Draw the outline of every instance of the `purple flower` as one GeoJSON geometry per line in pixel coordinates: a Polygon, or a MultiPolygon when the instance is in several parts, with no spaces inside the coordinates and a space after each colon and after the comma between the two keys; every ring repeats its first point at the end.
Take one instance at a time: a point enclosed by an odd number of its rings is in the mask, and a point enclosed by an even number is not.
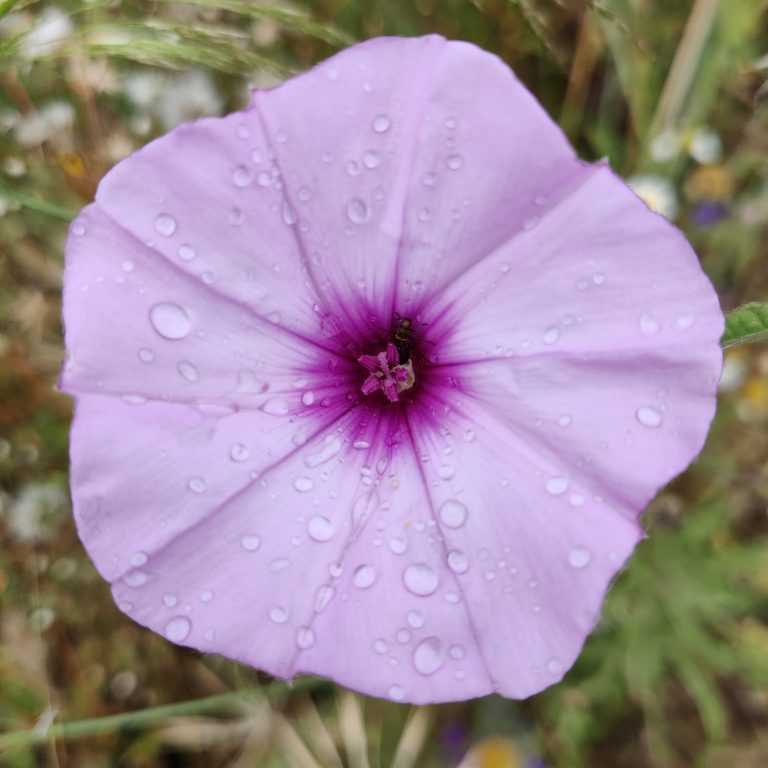
{"type": "Polygon", "coordinates": [[[181,126],[123,161],[103,179],[94,202],[73,224],[68,242],[64,310],[68,355],[61,386],[78,397],[72,437],[72,491],[80,537],[124,612],[175,642],[238,659],[280,676],[316,672],[374,696],[418,703],[462,699],[495,692],[526,698],[563,677],[595,623],[605,591],[643,534],[636,518],[658,488],[681,471],[700,450],[715,408],[722,320],[715,294],[681,232],[646,207],[606,166],[581,164],[561,133],[503,63],[472,45],[432,38],[376,39],[350,49],[270,92],[255,92],[250,110],[181,126]]]}

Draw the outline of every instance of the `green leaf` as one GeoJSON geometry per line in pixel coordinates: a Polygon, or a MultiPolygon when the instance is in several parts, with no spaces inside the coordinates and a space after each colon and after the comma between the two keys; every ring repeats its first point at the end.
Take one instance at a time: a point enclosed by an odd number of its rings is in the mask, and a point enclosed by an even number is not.
{"type": "Polygon", "coordinates": [[[753,302],[744,305],[728,314],[725,321],[726,328],[721,341],[721,347],[727,348],[742,344],[749,343],[768,341],[768,304],[764,304],[753,302]]]}

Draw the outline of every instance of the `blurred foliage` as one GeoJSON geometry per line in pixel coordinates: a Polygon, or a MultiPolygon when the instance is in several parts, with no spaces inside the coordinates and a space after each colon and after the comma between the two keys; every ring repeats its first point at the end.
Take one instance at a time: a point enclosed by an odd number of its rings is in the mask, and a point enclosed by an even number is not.
{"type": "Polygon", "coordinates": [[[741,347],[728,353],[716,425],[697,464],[660,495],[643,518],[650,534],[608,595],[603,616],[577,664],[562,683],[524,703],[488,699],[433,708],[408,708],[355,696],[315,680],[291,690],[279,684],[246,701],[241,694],[267,682],[255,671],[178,648],[130,623],[117,610],[78,542],[66,505],[66,449],[71,403],[54,389],[62,354],[59,301],[62,246],[70,213],[91,200],[98,181],[113,163],[179,121],[244,106],[251,85],[268,87],[356,40],[378,35],[439,33],[472,41],[505,59],[557,120],[585,159],[607,157],[620,174],[657,177],[675,195],[677,218],[716,285],[725,308],[748,305],[729,325],[729,334],[763,332],[766,320],[747,304],[768,300],[768,52],[766,0],[308,0],[296,2],[231,0],[47,2],[0,0],[0,537],[0,722],[7,733],[36,727],[26,746],[2,753],[0,764],[11,766],[398,766],[558,766],[563,768],[752,767],[768,765],[768,548],[768,353],[764,346],[741,347]]]}

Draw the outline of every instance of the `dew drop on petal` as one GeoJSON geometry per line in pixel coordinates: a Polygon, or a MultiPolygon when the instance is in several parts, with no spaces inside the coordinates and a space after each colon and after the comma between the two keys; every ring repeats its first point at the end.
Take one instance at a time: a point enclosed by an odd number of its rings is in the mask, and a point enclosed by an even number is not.
{"type": "Polygon", "coordinates": [[[336,436],[329,436],[322,447],[317,451],[307,455],[304,459],[305,465],[310,468],[315,468],[328,461],[335,456],[341,451],[342,445],[341,440],[336,436]]]}
{"type": "Polygon", "coordinates": [[[407,549],[407,543],[405,539],[401,537],[394,537],[389,540],[388,545],[390,550],[395,554],[403,554],[407,549]]]}
{"type": "Polygon", "coordinates": [[[558,496],[564,493],[568,486],[568,480],[563,477],[550,477],[546,483],[546,490],[552,495],[558,496]]]}
{"type": "Polygon", "coordinates": [[[282,607],[277,606],[271,609],[269,614],[270,618],[273,622],[277,624],[281,624],[286,622],[288,617],[288,612],[282,607]]]}
{"type": "Polygon", "coordinates": [[[662,423],[662,417],[660,412],[656,408],[649,406],[640,406],[636,412],[636,417],[639,423],[650,428],[658,428],[662,423]]]}
{"type": "Polygon", "coordinates": [[[422,613],[418,611],[409,611],[406,618],[408,625],[415,629],[418,629],[424,626],[425,621],[424,617],[422,613]]]}
{"type": "Polygon", "coordinates": [[[403,581],[406,588],[412,593],[419,596],[428,596],[436,591],[439,581],[438,573],[429,565],[425,563],[417,563],[407,567],[403,575],[403,581]]]}
{"type": "Polygon", "coordinates": [[[561,415],[558,419],[558,424],[562,427],[567,427],[571,422],[571,418],[569,415],[563,414],[565,415],[561,415]]]}
{"type": "Polygon", "coordinates": [[[576,569],[584,568],[591,561],[591,555],[589,551],[582,547],[574,547],[569,554],[569,562],[572,567],[576,569]]]}
{"type": "Polygon", "coordinates": [[[363,163],[367,169],[371,169],[376,168],[380,162],[379,157],[377,153],[373,151],[367,151],[363,157],[363,163]]]}
{"type": "Polygon", "coordinates": [[[72,224],[71,229],[72,234],[76,236],[81,237],[86,233],[86,227],[80,222],[76,222],[72,224]]]}
{"type": "Polygon", "coordinates": [[[373,567],[368,565],[361,565],[354,571],[353,582],[356,587],[363,589],[372,586],[376,579],[376,573],[373,567]]]}
{"type": "Polygon", "coordinates": [[[354,223],[360,224],[366,222],[370,216],[369,208],[363,200],[359,198],[354,198],[348,202],[347,209],[346,208],[347,217],[354,223]]]}
{"type": "Polygon", "coordinates": [[[177,340],[184,338],[189,334],[192,325],[191,320],[185,309],[176,304],[164,302],[154,305],[149,312],[151,323],[158,334],[166,339],[177,340]]]}
{"type": "Polygon", "coordinates": [[[245,462],[250,456],[250,451],[247,446],[241,443],[236,443],[232,445],[229,455],[232,461],[239,462],[245,462]]]}
{"type": "Polygon", "coordinates": [[[168,593],[163,596],[163,603],[168,607],[172,607],[176,606],[178,602],[178,598],[173,594],[168,593]]]}
{"type": "Polygon", "coordinates": [[[462,167],[463,163],[463,158],[459,155],[450,155],[446,160],[446,165],[449,169],[454,170],[458,170],[462,167]]]}
{"type": "Polygon", "coordinates": [[[399,685],[391,685],[388,690],[388,694],[391,700],[396,701],[403,701],[405,694],[404,689],[399,685]]]}
{"type": "Polygon", "coordinates": [[[204,493],[207,487],[205,480],[201,477],[197,476],[199,477],[194,477],[189,480],[188,485],[189,489],[194,492],[200,494],[204,493]]]}
{"type": "Polygon", "coordinates": [[[380,638],[374,641],[374,650],[378,653],[383,655],[388,652],[389,647],[387,643],[384,639],[380,638]]]}
{"type": "Polygon", "coordinates": [[[469,566],[469,562],[465,553],[459,550],[453,550],[448,553],[447,560],[449,568],[455,573],[462,574],[468,570],[469,566]]]}
{"type": "Polygon", "coordinates": [[[335,589],[331,586],[326,584],[321,586],[317,591],[315,598],[314,610],[318,613],[323,612],[332,599],[335,593],[335,589]]]}
{"type": "Polygon", "coordinates": [[[385,115],[378,115],[373,122],[373,128],[374,132],[379,133],[384,133],[388,131],[391,126],[391,122],[389,118],[385,115]]]}
{"type": "Polygon", "coordinates": [[[232,179],[236,187],[244,188],[250,184],[253,175],[251,170],[244,166],[240,165],[232,171],[232,179]]]}
{"type": "Polygon", "coordinates": [[[154,228],[160,235],[168,237],[172,235],[175,231],[177,226],[176,221],[172,216],[166,213],[162,213],[157,216],[154,221],[154,228]]]}
{"type": "Polygon", "coordinates": [[[329,519],[323,516],[313,516],[308,523],[308,532],[310,537],[315,541],[322,542],[329,540],[334,535],[334,529],[333,525],[329,519]]]}
{"type": "Polygon", "coordinates": [[[445,480],[449,480],[455,476],[456,470],[454,466],[450,465],[443,465],[438,468],[438,474],[441,479],[445,480]]]}
{"type": "Polygon", "coordinates": [[[560,674],[563,670],[563,665],[559,658],[553,657],[548,660],[546,664],[548,670],[551,674],[556,675],[560,674]]]}
{"type": "Polygon", "coordinates": [[[186,617],[182,616],[178,616],[171,619],[165,626],[165,634],[166,638],[173,642],[181,642],[187,638],[191,630],[191,621],[186,617]]]}
{"type": "Polygon", "coordinates": [[[440,641],[437,637],[429,637],[419,643],[414,652],[413,658],[414,666],[418,672],[424,675],[430,675],[435,673],[443,665],[443,658],[442,645],[440,641]]]}
{"type": "Polygon", "coordinates": [[[210,603],[213,599],[215,595],[212,590],[207,589],[200,592],[200,600],[204,603],[210,603]]]}
{"type": "Polygon", "coordinates": [[[148,574],[144,571],[140,570],[132,570],[123,577],[123,581],[128,587],[137,588],[144,586],[148,582],[149,578],[148,574]]]}
{"type": "Polygon", "coordinates": [[[316,641],[316,638],[314,630],[307,626],[302,626],[297,630],[296,637],[296,643],[298,648],[303,650],[313,647],[316,641]]]}
{"type": "Polygon", "coordinates": [[[191,261],[195,257],[196,253],[193,247],[187,244],[182,244],[177,250],[177,254],[180,260],[186,262],[191,261]]]}
{"type": "Polygon", "coordinates": [[[143,566],[147,562],[148,558],[147,553],[139,551],[132,555],[129,559],[130,566],[137,567],[143,566]]]}
{"type": "Polygon", "coordinates": [[[270,415],[280,416],[288,414],[289,410],[289,404],[284,398],[273,398],[264,403],[261,410],[270,415]]]}
{"type": "Polygon", "coordinates": [[[466,522],[468,511],[466,506],[458,500],[450,499],[442,504],[439,509],[439,516],[444,525],[450,528],[459,528],[466,522]]]}
{"type": "Polygon", "coordinates": [[[178,364],[178,370],[184,379],[190,382],[194,382],[198,380],[199,374],[197,367],[189,361],[183,361],[178,364]]]}
{"type": "Polygon", "coordinates": [[[451,657],[456,660],[461,660],[465,658],[466,652],[463,646],[457,644],[450,646],[449,653],[451,657]]]}
{"type": "Polygon", "coordinates": [[[659,331],[660,325],[657,319],[653,316],[647,313],[642,313],[640,320],[640,330],[643,335],[652,335],[659,331]]]}
{"type": "Polygon", "coordinates": [[[314,489],[315,485],[314,481],[310,478],[305,476],[297,478],[294,482],[294,488],[298,491],[304,493],[308,492],[314,489]]]}
{"type": "Polygon", "coordinates": [[[155,355],[153,351],[147,348],[143,348],[138,351],[138,356],[141,361],[145,363],[149,363],[153,361],[155,357],[155,355]]]}
{"type": "Polygon", "coordinates": [[[558,340],[560,336],[560,332],[558,328],[554,326],[549,326],[551,327],[547,328],[542,337],[545,344],[550,345],[554,344],[558,340]]]}

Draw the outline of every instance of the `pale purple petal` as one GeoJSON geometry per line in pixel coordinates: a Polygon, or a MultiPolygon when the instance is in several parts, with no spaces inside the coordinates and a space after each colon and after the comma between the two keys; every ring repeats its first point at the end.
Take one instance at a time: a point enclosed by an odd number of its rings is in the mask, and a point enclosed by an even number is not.
{"type": "Polygon", "coordinates": [[[61,386],[79,397],[72,439],[72,489],[79,534],[124,612],[175,642],[226,655],[284,677],[310,671],[379,697],[421,703],[469,698],[493,691],[524,698],[562,677],[595,623],[606,588],[642,534],[635,520],[650,497],[700,450],[713,411],[722,320],[714,293],[680,233],[645,207],[606,167],[581,165],[557,128],[499,60],[469,45],[430,38],[374,40],[346,51],[274,91],[255,94],[253,109],[180,127],[117,165],[73,226],[68,244],[64,309],[68,355],[61,386]],[[393,335],[406,315],[411,322],[407,345],[393,335]]]}

